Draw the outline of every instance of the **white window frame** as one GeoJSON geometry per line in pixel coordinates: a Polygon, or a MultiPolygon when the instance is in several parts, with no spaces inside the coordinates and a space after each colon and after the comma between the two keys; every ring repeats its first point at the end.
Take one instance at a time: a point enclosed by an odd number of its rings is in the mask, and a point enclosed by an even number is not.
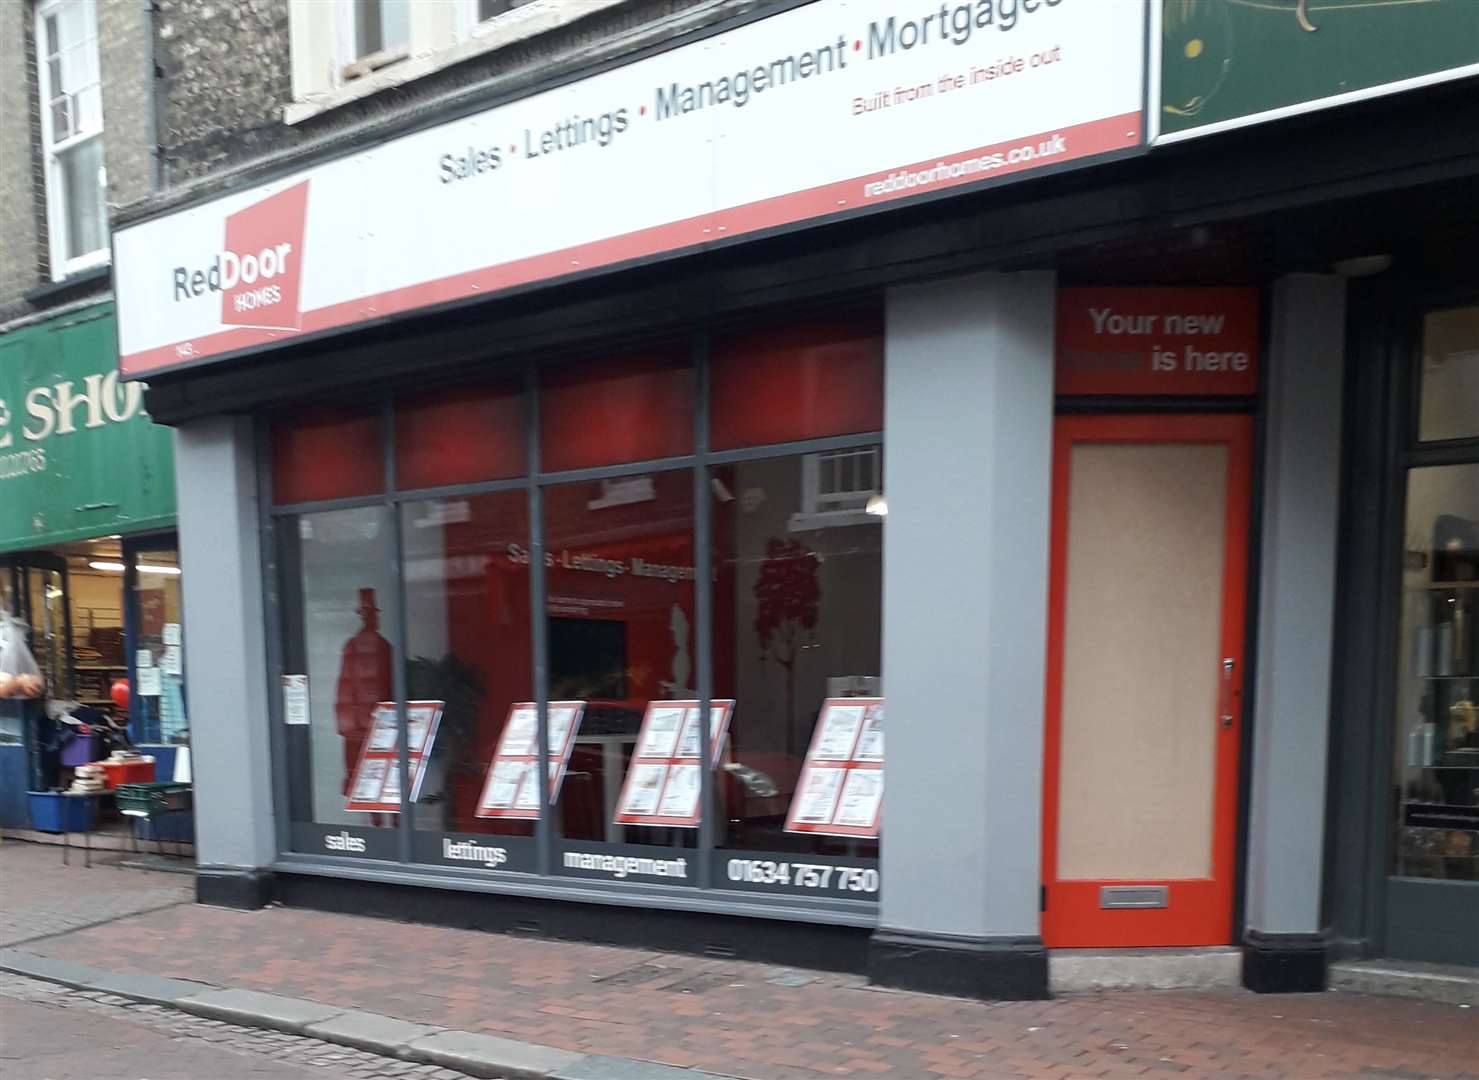
{"type": "MultiPolygon", "coordinates": [[[[486,19],[480,19],[478,13],[480,4],[478,0],[458,0],[456,29],[459,41],[477,37],[500,24],[505,24],[513,18],[519,15],[520,7],[530,7],[527,3],[512,7],[508,10],[486,19]]],[[[540,5],[536,3],[533,10],[525,13],[526,18],[539,14],[540,5]]],[[[518,5],[518,0],[513,1],[518,5]]]]}
{"type": "Polygon", "coordinates": [[[801,462],[801,511],[790,516],[788,530],[795,532],[832,526],[879,523],[882,518],[866,513],[869,500],[882,494],[882,457],[880,447],[874,444],[803,455],[801,462]],[[823,491],[822,472],[824,465],[846,457],[870,458],[872,465],[872,485],[866,489],[859,487],[840,492],[823,491]]]}
{"type": "Polygon", "coordinates": [[[414,4],[410,5],[407,41],[401,44],[388,46],[363,56],[359,55],[356,44],[359,0],[334,0],[334,79],[339,86],[365,77],[377,71],[410,58],[415,40],[415,15],[414,4]]]}
{"type": "Polygon", "coordinates": [[[400,86],[447,67],[539,35],[627,1],[616,0],[532,0],[486,21],[477,22],[477,4],[468,0],[412,0],[409,52],[386,50],[367,58],[354,57],[354,16],[352,0],[288,0],[292,66],[292,100],[284,108],[284,120],[289,126],[389,88],[400,86]]]}
{"type": "MultiPolygon", "coordinates": [[[[83,8],[92,31],[92,48],[99,53],[96,0],[43,0],[35,6],[33,28],[40,104],[42,148],[46,187],[46,202],[51,276],[57,281],[94,267],[106,265],[111,261],[110,233],[106,196],[103,201],[103,242],[98,249],[70,258],[65,255],[68,247],[67,216],[63,198],[64,187],[58,155],[104,135],[100,90],[97,130],[72,134],[58,142],[54,137],[50,100],[52,96],[49,65],[46,50],[50,45],[45,26],[46,17],[60,9],[76,4],[83,8]]],[[[106,166],[102,165],[104,174],[99,181],[106,193],[106,166]]],[[[100,71],[100,54],[96,60],[100,71]]]]}

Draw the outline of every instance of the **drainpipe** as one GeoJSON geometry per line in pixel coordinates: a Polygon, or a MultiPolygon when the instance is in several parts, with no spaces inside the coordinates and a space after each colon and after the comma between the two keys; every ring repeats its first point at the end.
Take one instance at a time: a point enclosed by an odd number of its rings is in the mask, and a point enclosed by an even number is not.
{"type": "Polygon", "coordinates": [[[145,137],[148,150],[148,189],[150,194],[156,193],[162,186],[160,151],[158,139],[158,101],[156,91],[156,49],[154,0],[140,0],[141,19],[145,45],[145,137]]]}

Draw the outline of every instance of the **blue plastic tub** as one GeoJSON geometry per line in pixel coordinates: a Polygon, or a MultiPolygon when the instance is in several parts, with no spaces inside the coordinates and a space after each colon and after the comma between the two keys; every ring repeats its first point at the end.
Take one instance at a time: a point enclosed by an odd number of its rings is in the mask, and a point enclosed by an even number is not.
{"type": "Polygon", "coordinates": [[[96,797],[70,797],[54,792],[28,792],[29,811],[32,827],[39,831],[54,833],[72,832],[78,833],[91,831],[95,823],[97,808],[96,797]]]}

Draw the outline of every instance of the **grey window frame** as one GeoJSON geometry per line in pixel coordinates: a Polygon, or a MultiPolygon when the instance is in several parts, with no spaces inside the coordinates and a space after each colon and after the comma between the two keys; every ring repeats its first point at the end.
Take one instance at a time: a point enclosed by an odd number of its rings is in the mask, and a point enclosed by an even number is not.
{"type": "Polygon", "coordinates": [[[878,900],[762,894],[731,889],[713,879],[717,806],[709,740],[700,738],[701,820],[694,855],[698,862],[697,884],[677,886],[581,879],[557,874],[557,833],[550,814],[542,812],[535,829],[536,873],[520,874],[413,862],[406,733],[405,678],[405,580],[400,558],[400,508],[410,502],[523,490],[528,499],[533,680],[538,716],[541,806],[548,806],[548,620],[533,616],[545,610],[543,489],[554,484],[613,479],[661,471],[690,470],[694,487],[695,604],[695,674],[702,716],[713,697],[713,631],[712,514],[707,493],[713,466],[883,445],[884,430],[717,451],[709,450],[709,394],[711,367],[708,331],[649,341],[649,345],[688,344],[694,365],[693,452],[681,456],[546,473],[540,468],[539,377],[542,372],[592,358],[589,352],[557,361],[533,358],[502,369],[501,374],[523,378],[527,469],[522,477],[404,490],[397,489],[394,403],[404,385],[346,398],[337,403],[379,407],[385,490],[378,494],[284,504],[272,502],[271,416],[258,416],[256,453],[267,648],[269,719],[278,867],[290,872],[640,907],[658,903],[670,909],[869,927],[878,925],[878,900]],[[309,513],[366,507],[386,507],[395,522],[389,558],[394,587],[385,624],[391,646],[398,711],[402,811],[397,818],[397,861],[348,858],[293,850],[281,695],[283,614],[276,542],[278,522],[309,513]]]}

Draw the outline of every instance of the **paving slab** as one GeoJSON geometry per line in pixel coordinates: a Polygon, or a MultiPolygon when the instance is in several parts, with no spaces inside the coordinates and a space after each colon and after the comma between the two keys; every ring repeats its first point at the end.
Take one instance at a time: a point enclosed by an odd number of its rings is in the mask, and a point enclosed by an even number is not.
{"type": "Polygon", "coordinates": [[[351,1046],[388,1056],[404,1056],[410,1043],[443,1030],[433,1025],[413,1023],[375,1013],[359,1010],[348,1010],[326,1020],[308,1025],[302,1033],[327,1041],[351,1046]]]}
{"type": "Polygon", "coordinates": [[[543,1080],[574,1065],[582,1058],[581,1054],[493,1036],[457,1031],[443,1031],[415,1040],[407,1049],[413,1059],[493,1080],[543,1080]]]}
{"type": "Polygon", "coordinates": [[[180,999],[174,1003],[180,1009],[199,1015],[249,1026],[264,1027],[295,1034],[303,1034],[309,1026],[346,1012],[346,1008],[249,990],[226,989],[209,991],[180,999]]]}

